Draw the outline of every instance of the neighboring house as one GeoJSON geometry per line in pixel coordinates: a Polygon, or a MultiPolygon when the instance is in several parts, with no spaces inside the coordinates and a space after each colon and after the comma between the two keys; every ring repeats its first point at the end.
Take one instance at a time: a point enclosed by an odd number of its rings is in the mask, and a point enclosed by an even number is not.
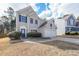
{"type": "Polygon", "coordinates": [[[57,33],[58,37],[60,35],[65,35],[65,22],[63,18],[57,18],[59,19],[55,19],[55,23],[57,27],[57,33]]]}
{"type": "Polygon", "coordinates": [[[74,15],[70,14],[66,15],[65,14],[63,18],[65,21],[65,32],[70,32],[74,30],[75,27],[76,29],[76,19],[74,15]]]}
{"type": "Polygon", "coordinates": [[[77,23],[77,21],[74,15],[70,14],[66,14],[68,15],[64,15],[63,17],[60,17],[57,19],[55,21],[57,28],[57,35],[65,35],[66,32],[79,31],[79,28],[75,25],[79,25],[77,23]]]}
{"type": "Polygon", "coordinates": [[[47,37],[51,37],[49,38],[56,36],[56,27],[53,21],[53,18],[52,20],[48,20],[48,21],[40,19],[36,13],[31,6],[27,6],[26,8],[21,9],[17,11],[16,12],[16,31],[20,31],[23,38],[27,38],[27,33],[28,33],[33,31],[42,33],[42,37],[46,38],[47,37]]]}

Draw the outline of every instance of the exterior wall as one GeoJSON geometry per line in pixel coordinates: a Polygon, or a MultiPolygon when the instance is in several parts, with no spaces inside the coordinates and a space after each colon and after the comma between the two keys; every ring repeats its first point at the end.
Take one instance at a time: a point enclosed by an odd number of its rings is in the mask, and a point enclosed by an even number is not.
{"type": "MultiPolygon", "coordinates": [[[[20,29],[21,27],[25,27],[28,28],[28,24],[24,22],[19,22],[19,15],[22,15],[18,13],[16,13],[16,31],[20,31],[20,29]]],[[[29,20],[27,16],[27,20],[29,20]]],[[[23,15],[23,14],[22,14],[23,15]]],[[[25,16],[25,15],[24,15],[25,16]]]]}
{"type": "Polygon", "coordinates": [[[48,29],[56,30],[54,29],[56,29],[55,20],[53,23],[53,19],[49,19],[51,20],[48,20],[46,25],[44,26],[48,29]],[[50,24],[52,24],[52,27],[50,27],[50,24]]]}
{"type": "Polygon", "coordinates": [[[42,33],[42,37],[45,38],[51,38],[56,36],[56,29],[55,25],[52,20],[48,20],[46,25],[40,28],[39,27],[39,31],[42,33]],[[50,27],[50,24],[52,24],[52,27],[50,27]]]}
{"type": "Polygon", "coordinates": [[[65,26],[65,20],[63,19],[55,19],[55,21],[57,28],[57,35],[65,35],[65,28],[66,24],[65,26]]]}
{"type": "Polygon", "coordinates": [[[38,28],[42,22],[42,20],[37,17],[33,15],[32,17],[32,14],[29,18],[28,23],[28,31],[30,32],[32,30],[37,30],[38,32],[38,28]],[[30,23],[30,18],[34,19],[33,20],[33,24],[30,23]],[[38,22],[38,24],[35,24],[35,20],[39,21],[38,22]]]}

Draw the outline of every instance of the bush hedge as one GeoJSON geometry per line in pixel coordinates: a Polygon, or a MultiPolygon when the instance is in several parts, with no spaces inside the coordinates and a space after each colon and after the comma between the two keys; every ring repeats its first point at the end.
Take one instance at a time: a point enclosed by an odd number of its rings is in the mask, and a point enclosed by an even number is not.
{"type": "Polygon", "coordinates": [[[27,37],[41,37],[41,33],[37,32],[29,32],[28,34],[27,32],[27,37]]]}
{"type": "Polygon", "coordinates": [[[12,32],[7,35],[13,40],[15,40],[20,39],[21,33],[19,32],[12,32]]]}
{"type": "Polygon", "coordinates": [[[69,35],[79,35],[79,33],[77,32],[67,32],[64,34],[69,35]]]}
{"type": "Polygon", "coordinates": [[[6,34],[0,34],[0,38],[4,38],[9,36],[6,34]]]}
{"type": "Polygon", "coordinates": [[[64,34],[68,35],[71,33],[67,32],[64,34]]]}

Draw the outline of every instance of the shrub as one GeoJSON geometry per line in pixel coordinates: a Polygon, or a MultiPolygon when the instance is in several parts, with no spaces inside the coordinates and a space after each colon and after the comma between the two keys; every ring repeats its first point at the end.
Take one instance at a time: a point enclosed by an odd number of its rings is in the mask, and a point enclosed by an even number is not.
{"type": "Polygon", "coordinates": [[[70,32],[67,32],[64,34],[69,35],[70,35],[70,32]]]}
{"type": "Polygon", "coordinates": [[[78,34],[79,36],[79,32],[77,32],[78,34]]]}
{"type": "Polygon", "coordinates": [[[70,33],[70,35],[77,35],[74,33],[70,33]]]}
{"type": "Polygon", "coordinates": [[[69,35],[79,35],[79,33],[77,32],[67,32],[64,34],[69,35]]]}
{"type": "Polygon", "coordinates": [[[78,35],[78,32],[75,32],[75,35],[78,35]]]}
{"type": "Polygon", "coordinates": [[[20,39],[21,33],[19,32],[11,32],[7,35],[13,40],[15,40],[20,39]]]}
{"type": "Polygon", "coordinates": [[[4,38],[9,36],[6,34],[0,34],[0,38],[4,38]]]}
{"type": "Polygon", "coordinates": [[[28,34],[27,32],[27,37],[41,37],[41,33],[37,32],[29,32],[28,34]]]}
{"type": "Polygon", "coordinates": [[[70,35],[78,35],[78,32],[70,32],[70,35]]]}

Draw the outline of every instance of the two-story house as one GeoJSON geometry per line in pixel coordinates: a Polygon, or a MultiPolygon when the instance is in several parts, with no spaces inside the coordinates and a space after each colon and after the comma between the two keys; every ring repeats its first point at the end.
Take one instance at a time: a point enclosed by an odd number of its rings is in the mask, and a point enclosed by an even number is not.
{"type": "Polygon", "coordinates": [[[57,19],[55,19],[55,21],[57,28],[57,35],[65,35],[66,32],[69,32],[76,31],[77,27],[76,25],[77,21],[76,23],[76,17],[75,16],[71,14],[67,14],[67,15],[62,16],[64,17],[60,17],[57,19]]]}
{"type": "Polygon", "coordinates": [[[36,32],[40,32],[42,35],[42,37],[51,37],[49,38],[56,36],[56,33],[53,34],[53,32],[56,32],[56,28],[54,27],[56,27],[53,21],[54,19],[46,21],[47,20],[43,20],[40,18],[39,17],[36,12],[35,12],[31,6],[27,6],[26,8],[21,9],[17,11],[16,12],[16,31],[17,31],[21,32],[21,36],[24,38],[27,38],[27,33],[34,31],[36,32]]]}
{"type": "Polygon", "coordinates": [[[65,32],[70,32],[74,30],[75,27],[76,29],[76,17],[74,15],[70,14],[66,15],[65,14],[63,18],[65,21],[65,32]]]}

